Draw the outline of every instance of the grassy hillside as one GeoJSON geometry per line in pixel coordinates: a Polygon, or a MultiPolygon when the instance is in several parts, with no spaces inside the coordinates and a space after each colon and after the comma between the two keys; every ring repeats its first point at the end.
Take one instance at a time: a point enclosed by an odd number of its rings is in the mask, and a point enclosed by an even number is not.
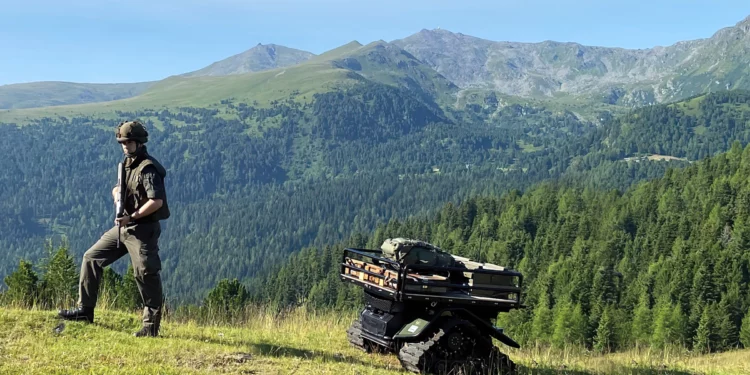
{"type": "Polygon", "coordinates": [[[12,109],[80,104],[116,100],[132,97],[140,94],[147,90],[154,82],[98,84],[63,82],[33,82],[28,83],[4,85],[0,86],[0,109],[12,109]]]}
{"type": "Polygon", "coordinates": [[[311,100],[313,94],[324,91],[351,80],[345,70],[333,68],[329,63],[313,63],[287,68],[280,68],[261,72],[215,77],[173,77],[160,81],[143,94],[135,97],[109,102],[0,111],[0,122],[23,124],[42,117],[66,117],[95,115],[102,118],[114,118],[116,111],[132,111],[148,109],[176,108],[184,106],[201,107],[210,107],[218,105],[221,100],[233,98],[240,101],[250,103],[256,101],[263,106],[272,101],[285,99],[293,93],[301,99],[311,100]]]}
{"type": "Polygon", "coordinates": [[[180,75],[183,76],[218,76],[238,74],[260,71],[282,67],[291,66],[307,60],[315,56],[313,53],[273,44],[264,45],[260,43],[248,50],[213,63],[207,67],[191,72],[180,75]]]}
{"type": "Polygon", "coordinates": [[[641,106],[668,102],[707,92],[732,89],[748,89],[747,43],[750,38],[750,16],[733,26],[719,30],[709,38],[679,42],[670,46],[636,50],[599,47],[549,41],[534,43],[495,42],[444,30],[426,30],[393,42],[377,41],[364,46],[355,41],[318,55],[277,45],[260,45],[196,71],[173,76],[162,81],[142,95],[151,83],[102,85],[44,82],[0,87],[0,109],[11,109],[50,106],[39,110],[19,112],[0,112],[0,122],[18,122],[30,117],[80,114],[109,113],[114,109],[159,108],[163,106],[206,106],[231,97],[264,103],[285,98],[298,91],[300,101],[309,93],[328,91],[331,83],[345,83],[349,77],[364,78],[377,82],[405,86],[430,96],[445,105],[459,105],[465,96],[475,93],[502,95],[521,100],[547,101],[551,107],[564,106],[582,116],[594,119],[599,111],[614,111],[641,106]],[[75,106],[94,102],[106,102],[104,106],[75,106]],[[188,79],[203,76],[222,79],[188,79]]]}
{"type": "MultiPolygon", "coordinates": [[[[100,84],[65,82],[35,82],[5,85],[0,86],[0,109],[20,109],[107,102],[135,97],[143,93],[158,81],[150,82],[100,84]]],[[[244,52],[216,62],[204,68],[174,77],[224,76],[255,72],[294,65],[312,58],[314,54],[307,52],[273,44],[267,45],[258,45],[244,52]]],[[[168,78],[167,82],[175,81],[168,78]]]]}
{"type": "Polygon", "coordinates": [[[298,65],[257,72],[227,76],[184,77],[174,76],[158,82],[141,95],[121,100],[99,103],[0,111],[0,123],[24,123],[43,117],[64,117],[95,115],[102,118],[114,118],[116,111],[133,111],[147,109],[176,108],[185,106],[198,107],[215,107],[223,100],[231,99],[238,102],[255,103],[260,106],[269,106],[271,102],[292,98],[297,101],[311,102],[314,94],[348,86],[359,81],[366,80],[398,86],[405,86],[437,98],[442,98],[450,94],[451,84],[428,67],[394,46],[379,42],[364,46],[352,43],[298,65]]]}
{"type": "MultiPolygon", "coordinates": [[[[356,42],[352,42],[295,65],[256,72],[223,76],[173,76],[155,83],[140,95],[106,102],[9,110],[0,110],[0,123],[26,124],[45,117],[60,117],[93,116],[103,119],[115,120],[117,111],[127,111],[171,109],[175,110],[181,107],[224,108],[221,103],[229,99],[237,103],[245,103],[268,108],[276,101],[291,100],[308,103],[313,100],[313,95],[351,86],[358,82],[378,83],[406,89],[423,101],[434,101],[446,110],[465,110],[467,106],[481,103],[490,92],[480,91],[478,95],[471,92],[459,92],[459,88],[445,77],[404,50],[391,43],[378,41],[363,46],[356,42]]],[[[500,94],[501,98],[492,111],[497,112],[509,104],[529,104],[558,111],[572,110],[578,117],[599,121],[597,113],[619,110],[615,106],[571,100],[556,102],[544,100],[511,97],[500,94]]]]}
{"type": "MultiPolygon", "coordinates": [[[[101,310],[94,325],[67,321],[62,327],[52,311],[32,311],[0,308],[0,372],[4,374],[64,374],[68,373],[127,374],[405,374],[394,355],[368,355],[349,346],[344,332],[355,315],[330,313],[314,314],[299,310],[282,317],[258,311],[249,312],[247,320],[237,325],[201,325],[188,321],[169,320],[164,323],[161,338],[137,339],[130,334],[139,328],[139,318],[134,314],[101,310]]],[[[520,374],[635,374],[639,375],[656,374],[686,375],[691,374],[746,374],[750,369],[750,350],[729,352],[718,355],[692,356],[678,352],[662,351],[629,352],[605,356],[599,356],[578,352],[559,352],[531,348],[507,351],[520,366],[520,374]]]]}

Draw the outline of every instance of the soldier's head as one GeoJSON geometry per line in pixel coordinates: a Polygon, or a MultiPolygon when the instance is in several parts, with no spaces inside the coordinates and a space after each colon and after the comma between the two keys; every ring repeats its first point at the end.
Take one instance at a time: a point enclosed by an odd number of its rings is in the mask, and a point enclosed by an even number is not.
{"type": "Polygon", "coordinates": [[[141,146],[148,141],[148,133],[144,125],[138,121],[126,121],[119,124],[116,129],[116,139],[121,145],[124,153],[129,156],[133,156],[141,146]]]}

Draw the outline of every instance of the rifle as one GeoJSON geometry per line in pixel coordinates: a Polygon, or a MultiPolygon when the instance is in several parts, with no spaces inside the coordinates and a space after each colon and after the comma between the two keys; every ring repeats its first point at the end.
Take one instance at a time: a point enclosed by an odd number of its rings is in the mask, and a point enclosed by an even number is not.
{"type": "MultiPolygon", "coordinates": [[[[116,210],[116,218],[124,217],[125,210],[124,206],[126,197],[125,174],[125,166],[123,161],[118,164],[118,171],[117,194],[115,202],[116,210]]],[[[118,221],[118,230],[117,249],[120,245],[120,224],[118,221]]]]}

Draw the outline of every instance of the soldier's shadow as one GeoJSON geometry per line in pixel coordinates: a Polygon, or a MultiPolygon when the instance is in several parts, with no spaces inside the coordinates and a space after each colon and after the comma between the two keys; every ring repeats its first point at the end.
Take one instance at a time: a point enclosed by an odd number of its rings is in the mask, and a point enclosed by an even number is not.
{"type": "MultiPolygon", "coordinates": [[[[394,368],[381,365],[365,361],[340,353],[331,353],[323,351],[315,351],[273,344],[265,342],[259,342],[236,340],[225,340],[203,335],[191,336],[172,336],[167,333],[160,336],[157,340],[162,338],[191,340],[231,347],[236,349],[242,347],[250,347],[254,349],[252,354],[273,357],[291,357],[309,360],[321,360],[329,362],[339,362],[351,364],[355,364],[387,370],[394,370],[394,368]]],[[[99,327],[115,331],[127,333],[139,324],[137,320],[133,319],[126,322],[117,322],[109,320],[105,320],[95,323],[99,327]]]]}
{"type": "Polygon", "coordinates": [[[325,362],[338,362],[350,364],[355,364],[387,370],[394,370],[394,368],[362,360],[340,353],[331,353],[323,351],[315,351],[262,342],[235,341],[231,342],[224,341],[211,337],[196,337],[191,339],[199,340],[205,342],[234,347],[252,347],[255,354],[272,357],[292,357],[307,360],[321,360],[325,362]]]}
{"type": "Polygon", "coordinates": [[[102,318],[96,319],[94,323],[92,323],[94,326],[119,332],[128,333],[132,333],[140,329],[141,320],[129,316],[125,317],[117,316],[113,317],[102,318]]]}

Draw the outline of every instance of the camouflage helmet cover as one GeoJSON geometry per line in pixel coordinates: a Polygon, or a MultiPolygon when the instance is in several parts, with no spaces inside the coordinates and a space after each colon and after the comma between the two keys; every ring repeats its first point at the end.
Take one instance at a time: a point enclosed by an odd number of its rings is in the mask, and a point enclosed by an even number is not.
{"type": "Polygon", "coordinates": [[[119,124],[116,129],[116,137],[118,142],[121,142],[129,140],[133,140],[142,143],[146,143],[148,140],[148,133],[144,125],[138,121],[126,121],[119,124]]]}

